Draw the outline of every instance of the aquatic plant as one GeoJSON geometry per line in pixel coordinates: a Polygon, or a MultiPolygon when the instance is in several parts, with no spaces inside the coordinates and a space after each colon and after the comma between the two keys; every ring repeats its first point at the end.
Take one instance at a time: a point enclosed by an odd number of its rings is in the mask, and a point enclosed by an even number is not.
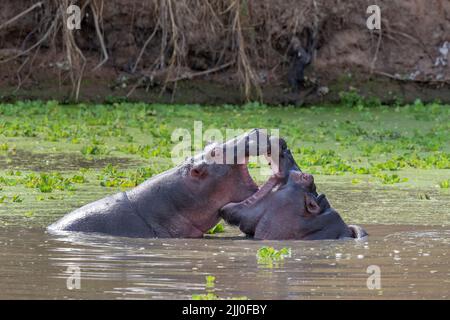
{"type": "Polygon", "coordinates": [[[34,213],[33,211],[29,210],[30,211],[26,211],[24,214],[25,217],[29,218],[33,217],[34,213]]]}
{"type": "Polygon", "coordinates": [[[210,293],[202,294],[193,294],[191,298],[193,299],[191,300],[220,300],[220,299],[215,293],[209,292],[210,293]]]}
{"type": "Polygon", "coordinates": [[[379,178],[383,184],[392,184],[406,182],[408,181],[408,178],[401,178],[396,174],[391,175],[383,173],[378,173],[374,175],[379,178]]]}
{"type": "Polygon", "coordinates": [[[285,257],[290,257],[291,255],[291,249],[286,247],[282,248],[278,250],[272,247],[269,247],[265,246],[259,249],[258,248],[257,255],[258,261],[263,261],[267,260],[276,261],[284,260],[285,257]]]}
{"type": "Polygon", "coordinates": [[[106,152],[104,149],[97,145],[87,145],[89,146],[85,146],[81,149],[81,153],[86,156],[91,155],[96,155],[105,154],[106,152]]]}
{"type": "Polygon", "coordinates": [[[233,296],[225,298],[221,297],[214,293],[215,287],[215,283],[216,277],[211,275],[204,276],[206,281],[205,288],[206,293],[198,294],[192,294],[191,299],[194,300],[247,300],[249,299],[245,296],[233,296]]]}
{"type": "Polygon", "coordinates": [[[22,180],[26,188],[35,188],[39,189],[43,193],[50,193],[56,190],[65,190],[74,191],[76,187],[72,184],[79,179],[78,178],[73,180],[63,177],[61,173],[55,172],[57,173],[41,173],[38,175],[34,173],[29,174],[22,180]]]}
{"type": "Polygon", "coordinates": [[[20,195],[18,195],[16,194],[12,196],[11,201],[16,203],[20,203],[24,201],[23,200],[20,195]]]}
{"type": "Polygon", "coordinates": [[[101,172],[97,177],[98,180],[100,180],[100,185],[104,187],[116,187],[127,188],[136,186],[152,176],[161,172],[169,168],[167,166],[143,167],[137,169],[133,171],[121,171],[116,167],[110,164],[108,164],[101,172]]]}
{"type": "Polygon", "coordinates": [[[207,231],[207,234],[212,234],[223,233],[225,231],[224,226],[222,223],[219,223],[214,226],[214,227],[207,231]]]}
{"type": "Polygon", "coordinates": [[[439,183],[439,187],[442,188],[447,188],[445,189],[449,188],[450,184],[450,179],[446,179],[448,180],[444,180],[440,182],[439,183]]]}
{"type": "Polygon", "coordinates": [[[206,287],[209,288],[214,288],[215,286],[215,281],[216,277],[211,275],[209,275],[205,277],[206,279],[206,287]]]}
{"type": "Polygon", "coordinates": [[[0,151],[8,151],[9,147],[10,146],[6,143],[2,143],[1,145],[0,143],[0,151]]]}
{"type": "MultiPolygon", "coordinates": [[[[448,187],[443,169],[450,170],[450,147],[448,143],[450,107],[446,104],[417,102],[405,105],[399,103],[389,107],[381,105],[374,99],[363,98],[354,90],[344,97],[340,106],[314,106],[309,108],[273,107],[261,104],[214,106],[129,103],[120,100],[105,104],[82,104],[64,105],[54,101],[19,101],[12,103],[0,103],[0,183],[2,202],[1,213],[7,212],[13,194],[20,194],[27,210],[42,201],[55,201],[54,210],[50,210],[51,214],[62,214],[65,207],[70,206],[74,208],[88,201],[114,192],[106,188],[131,188],[149,178],[173,166],[169,155],[175,143],[171,141],[171,134],[175,128],[186,128],[193,135],[193,121],[202,121],[204,130],[217,127],[224,136],[228,128],[277,128],[286,140],[296,160],[303,171],[317,175],[317,179],[335,180],[321,175],[345,176],[339,180],[354,184],[353,189],[365,188],[361,182],[390,185],[389,190],[399,187],[416,188],[417,183],[426,188],[438,187],[445,192],[448,187]],[[55,172],[48,172],[56,159],[60,158],[70,161],[74,155],[79,157],[84,148],[83,165],[92,166],[90,170],[69,168],[55,172]],[[435,181],[428,179],[404,179],[414,169],[429,170],[439,178],[435,181]],[[106,155],[110,158],[121,158],[113,168],[99,168],[97,159],[106,155]],[[36,164],[40,167],[45,164],[37,163],[32,152],[49,155],[48,167],[44,169],[35,169],[36,164]],[[30,164],[22,161],[29,156],[30,164]],[[225,124],[223,119],[230,119],[225,124]]],[[[252,163],[248,167],[258,182],[265,180],[259,176],[259,163],[252,163]]],[[[379,221],[398,221],[398,215],[381,217],[379,221]]],[[[435,216],[432,223],[441,223],[442,217],[435,216]]],[[[357,222],[368,218],[352,216],[357,222]]],[[[402,222],[412,221],[410,217],[404,216],[402,222]]],[[[443,204],[447,204],[446,199],[438,198],[443,204]]],[[[343,213],[347,218],[353,213],[343,213]]],[[[41,216],[39,209],[32,209],[41,216]]],[[[416,172],[427,176],[428,172],[416,172]]],[[[415,196],[415,201],[422,200],[415,196]]]]}

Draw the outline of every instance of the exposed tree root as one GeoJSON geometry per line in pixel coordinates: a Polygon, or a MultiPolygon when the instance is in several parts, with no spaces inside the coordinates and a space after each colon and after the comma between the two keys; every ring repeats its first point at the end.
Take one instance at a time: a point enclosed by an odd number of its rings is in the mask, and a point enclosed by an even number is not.
{"type": "MultiPolygon", "coordinates": [[[[216,74],[226,69],[229,81],[240,86],[245,99],[263,99],[262,85],[271,81],[278,81],[287,75],[292,59],[291,51],[295,43],[304,41],[307,30],[311,30],[314,40],[312,61],[316,61],[316,52],[330,42],[339,30],[355,24],[361,25],[361,38],[370,43],[371,35],[364,28],[364,6],[370,4],[370,0],[350,1],[344,4],[339,0],[159,0],[133,2],[133,9],[124,14],[125,19],[132,15],[128,32],[115,27],[112,19],[118,18],[117,7],[129,2],[122,0],[42,0],[30,5],[31,0],[20,0],[22,10],[13,14],[0,24],[0,42],[11,28],[16,28],[15,34],[25,35],[11,47],[0,45],[0,65],[17,60],[17,88],[21,87],[32,75],[33,68],[51,65],[56,68],[63,83],[69,81],[72,87],[71,98],[77,100],[80,94],[82,80],[85,72],[97,76],[105,69],[127,74],[136,82],[131,84],[130,96],[139,86],[155,83],[165,91],[167,85],[174,89],[179,81],[216,74]],[[82,30],[69,30],[67,26],[68,15],[66,9],[72,3],[81,7],[82,30]],[[350,21],[355,10],[361,10],[361,21],[350,21]],[[16,27],[25,20],[34,22],[25,30],[16,27]],[[130,61],[123,62],[124,54],[130,61]],[[117,63],[117,56],[121,56],[121,61],[117,63]]],[[[410,29],[405,23],[394,19],[397,4],[391,4],[395,9],[385,11],[382,21],[383,33],[373,32],[379,37],[373,46],[356,45],[350,48],[350,54],[337,45],[336,57],[326,57],[331,61],[338,61],[340,53],[346,54],[351,67],[354,56],[366,54],[362,50],[370,50],[365,61],[358,60],[355,64],[367,66],[371,73],[387,76],[395,70],[379,68],[392,51],[388,46],[412,46],[429,57],[428,64],[434,65],[437,52],[436,43],[430,45],[424,37],[410,29]]],[[[446,71],[439,69],[439,77],[449,78],[446,71]]],[[[404,74],[410,73],[413,67],[409,66],[404,74]]],[[[425,71],[422,78],[427,79],[425,71]]]]}

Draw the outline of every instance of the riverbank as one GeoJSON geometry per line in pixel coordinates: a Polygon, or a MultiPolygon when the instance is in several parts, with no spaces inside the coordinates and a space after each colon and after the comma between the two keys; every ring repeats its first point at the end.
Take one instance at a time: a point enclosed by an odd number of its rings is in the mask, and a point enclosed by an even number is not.
{"type": "Polygon", "coordinates": [[[206,2],[166,1],[138,2],[127,0],[110,0],[107,4],[99,0],[72,2],[80,7],[80,29],[70,30],[67,25],[69,1],[43,0],[37,3],[29,0],[5,0],[0,17],[0,99],[12,101],[27,99],[92,102],[102,103],[106,100],[125,100],[158,103],[240,104],[246,101],[261,101],[272,105],[333,103],[337,101],[340,92],[355,88],[358,93],[367,97],[376,96],[386,103],[398,101],[409,103],[418,98],[425,102],[435,101],[450,102],[450,71],[448,64],[450,57],[450,40],[446,31],[450,29],[450,3],[438,0],[424,1],[402,0],[380,4],[381,14],[381,30],[371,30],[366,27],[367,7],[374,4],[369,0],[333,1],[328,0],[300,1],[293,0],[251,1],[230,0],[206,2]],[[311,65],[300,65],[298,59],[300,52],[306,52],[313,57],[311,65]],[[305,66],[305,78],[299,76],[305,66]]]}

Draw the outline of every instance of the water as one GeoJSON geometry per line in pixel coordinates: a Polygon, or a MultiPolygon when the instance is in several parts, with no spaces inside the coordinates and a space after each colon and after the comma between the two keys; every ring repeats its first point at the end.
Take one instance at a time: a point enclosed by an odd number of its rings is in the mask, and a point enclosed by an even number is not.
{"type": "Polygon", "coordinates": [[[130,167],[138,165],[139,161],[123,157],[121,157],[87,158],[80,154],[48,153],[40,153],[21,150],[18,150],[13,153],[5,154],[0,154],[0,170],[19,170],[46,171],[61,171],[78,170],[81,168],[89,168],[94,169],[103,168],[109,164],[116,166],[126,166],[130,167]]]}
{"type": "Polygon", "coordinates": [[[0,228],[0,299],[44,298],[107,299],[190,299],[195,294],[205,293],[205,275],[213,275],[217,278],[213,292],[221,298],[240,297],[245,296],[250,299],[384,299],[388,298],[405,299],[449,299],[450,283],[449,253],[450,231],[449,227],[437,227],[364,225],[370,236],[366,241],[256,241],[244,239],[235,229],[227,229],[225,235],[211,237],[204,239],[130,239],[91,235],[69,234],[56,236],[47,234],[41,227],[26,228],[11,226],[0,228]],[[292,256],[275,265],[257,264],[256,251],[263,245],[292,248],[292,256]],[[372,265],[379,266],[381,273],[381,289],[369,290],[367,286],[367,268],[372,265]],[[67,285],[68,267],[78,267],[81,275],[80,289],[68,290],[67,285]]]}

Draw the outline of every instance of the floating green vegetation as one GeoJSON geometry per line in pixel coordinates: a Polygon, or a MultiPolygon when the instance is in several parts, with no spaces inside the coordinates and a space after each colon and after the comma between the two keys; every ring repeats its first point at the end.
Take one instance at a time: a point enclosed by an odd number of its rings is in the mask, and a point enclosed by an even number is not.
{"type": "Polygon", "coordinates": [[[278,250],[272,247],[269,247],[265,246],[258,249],[256,256],[257,256],[257,262],[265,267],[270,268],[276,267],[280,266],[280,262],[281,262],[287,257],[291,257],[291,249],[286,247],[282,248],[278,250]]]}
{"type": "Polygon", "coordinates": [[[25,176],[24,183],[27,188],[34,188],[38,189],[43,193],[50,193],[54,190],[65,190],[74,191],[75,188],[71,179],[69,178],[65,178],[59,173],[42,173],[38,175],[33,173],[25,176]]]}
{"type": "Polygon", "coordinates": [[[449,188],[450,184],[450,179],[446,179],[448,180],[444,180],[440,182],[439,183],[439,187],[441,188],[445,188],[445,189],[449,188]]]}
{"type": "Polygon", "coordinates": [[[258,260],[269,259],[275,261],[285,260],[283,259],[286,257],[290,257],[291,253],[291,249],[286,247],[282,248],[283,249],[278,250],[272,247],[269,247],[265,246],[257,250],[257,256],[258,260]]]}
{"type": "Polygon", "coordinates": [[[396,174],[389,175],[389,174],[382,173],[378,173],[374,175],[379,178],[383,184],[393,184],[397,183],[406,182],[408,181],[408,178],[402,178],[400,177],[396,174]]]}
{"type": "Polygon", "coordinates": [[[14,202],[19,203],[23,202],[23,200],[20,195],[13,195],[11,201],[14,202]]]}
{"type": "MultiPolygon", "coordinates": [[[[131,171],[122,171],[110,164],[105,167],[97,177],[98,180],[100,180],[100,185],[106,187],[116,187],[127,188],[134,187],[153,176],[165,170],[155,165],[155,167],[144,167],[131,171]]],[[[162,166],[168,170],[169,166],[162,166]]]]}
{"type": "Polygon", "coordinates": [[[0,151],[8,151],[9,149],[9,145],[7,143],[3,143],[1,144],[0,145],[0,151]]]}
{"type": "Polygon", "coordinates": [[[216,224],[214,227],[207,231],[207,234],[212,234],[223,233],[225,230],[223,223],[219,222],[221,223],[216,224]]]}
{"type": "Polygon", "coordinates": [[[25,217],[30,218],[34,216],[34,212],[30,210],[28,212],[27,210],[24,214],[25,217]]]}
{"type": "Polygon", "coordinates": [[[244,296],[235,296],[224,298],[220,297],[214,292],[215,290],[215,283],[216,277],[214,276],[209,275],[205,277],[206,282],[205,287],[205,291],[207,292],[200,294],[194,294],[191,296],[192,300],[248,300],[248,298],[244,296]]]}
{"type": "Polygon", "coordinates": [[[22,185],[27,188],[34,188],[38,190],[43,193],[50,193],[55,190],[66,191],[72,191],[76,190],[74,184],[82,184],[87,182],[86,178],[80,174],[76,175],[65,177],[60,173],[56,172],[48,173],[31,173],[24,175],[19,171],[8,171],[7,174],[9,177],[0,176],[0,184],[7,186],[13,186],[22,185]]]}
{"type": "Polygon", "coordinates": [[[210,293],[202,294],[193,294],[192,296],[192,300],[220,300],[220,299],[215,293],[209,292],[210,293]]]}
{"type": "MultiPolygon", "coordinates": [[[[359,166],[363,159],[358,159],[354,161],[355,165],[336,154],[335,150],[317,150],[311,147],[294,148],[295,159],[300,166],[310,168],[309,172],[330,175],[341,175],[345,173],[364,174],[371,174],[372,176],[379,177],[381,171],[396,171],[407,168],[426,169],[450,169],[450,153],[436,152],[432,154],[422,156],[416,153],[405,153],[401,155],[394,155],[389,159],[382,162],[374,163],[370,160],[366,166],[359,166]]],[[[386,182],[392,181],[381,179],[386,182]]]]}
{"type": "MultiPolygon", "coordinates": [[[[363,215],[364,206],[359,210],[351,207],[351,201],[341,201],[346,195],[352,200],[351,193],[342,194],[332,202],[341,209],[344,217],[356,223],[376,222],[381,223],[426,223],[441,224],[447,213],[441,208],[447,204],[447,177],[450,167],[450,106],[439,103],[424,103],[418,100],[410,104],[397,103],[391,106],[382,105],[378,100],[360,96],[355,89],[341,94],[341,103],[333,106],[320,105],[303,108],[288,106],[273,107],[258,103],[251,103],[241,106],[226,105],[222,106],[178,105],[131,103],[116,99],[108,104],[61,104],[56,101],[20,101],[13,103],[0,103],[0,198],[2,202],[0,214],[22,214],[26,210],[32,208],[36,216],[64,214],[67,210],[98,199],[119,189],[130,188],[172,167],[171,152],[178,141],[172,141],[172,133],[179,128],[186,129],[194,142],[194,121],[201,121],[203,134],[207,129],[218,129],[226,139],[228,129],[275,128],[284,137],[301,169],[316,176],[320,190],[336,190],[338,183],[352,192],[364,191],[378,197],[406,195],[406,200],[418,201],[398,208],[389,207],[387,211],[396,213],[387,215],[375,210],[363,215]],[[422,205],[428,216],[410,216],[408,206],[422,205]],[[425,191],[434,201],[422,201],[416,195],[425,191]],[[20,194],[23,203],[11,203],[13,194],[20,194]],[[53,201],[52,211],[42,204],[46,201],[53,201]],[[57,171],[51,165],[60,160],[57,171]],[[79,167],[91,167],[88,173],[79,167]],[[48,153],[48,161],[41,158],[48,153]],[[33,157],[34,152],[41,156],[33,157]]],[[[267,179],[258,176],[260,163],[249,164],[250,173],[260,182],[267,179]]],[[[382,206],[390,206],[393,202],[387,202],[382,206]]]]}
{"type": "Polygon", "coordinates": [[[216,277],[211,275],[209,275],[205,277],[206,279],[206,288],[214,288],[215,286],[215,281],[216,277]]]}
{"type": "Polygon", "coordinates": [[[84,156],[102,155],[107,154],[106,149],[98,145],[93,145],[90,145],[82,147],[81,152],[84,156]]]}

